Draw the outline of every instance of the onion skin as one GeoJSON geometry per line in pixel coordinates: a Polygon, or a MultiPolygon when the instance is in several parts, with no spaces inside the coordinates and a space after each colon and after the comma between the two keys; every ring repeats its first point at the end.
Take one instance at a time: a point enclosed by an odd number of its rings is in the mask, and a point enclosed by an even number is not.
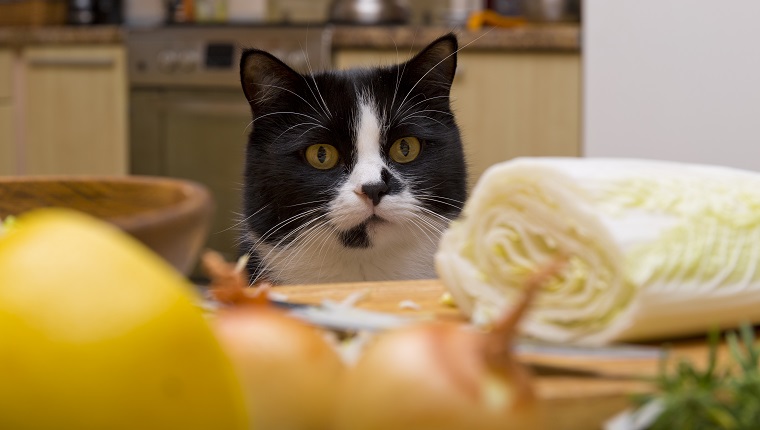
{"type": "Polygon", "coordinates": [[[518,429],[527,430],[544,428],[539,407],[529,383],[530,377],[526,370],[516,363],[495,370],[480,356],[488,337],[454,324],[437,323],[404,329],[383,336],[367,350],[355,367],[346,376],[339,403],[341,408],[336,414],[335,430],[373,430],[377,429],[412,430],[518,429]],[[493,390],[501,392],[502,396],[493,396],[493,390]]]}
{"type": "Polygon", "coordinates": [[[340,394],[335,430],[472,430],[492,430],[500,429],[537,430],[546,428],[542,406],[534,394],[529,373],[513,356],[512,347],[516,329],[541,285],[561,271],[566,259],[562,256],[526,281],[522,299],[488,332],[481,332],[469,327],[453,323],[437,322],[413,326],[386,333],[366,350],[353,369],[348,371],[340,394]]]}
{"type": "Polygon", "coordinates": [[[250,428],[257,430],[330,430],[339,382],[344,367],[340,357],[318,329],[300,321],[271,306],[266,295],[267,284],[254,288],[248,287],[246,274],[224,260],[217,252],[206,252],[202,259],[204,268],[211,278],[211,292],[218,302],[229,305],[218,311],[212,325],[217,337],[233,364],[242,386],[249,415],[250,428]]]}
{"type": "Polygon", "coordinates": [[[216,334],[237,370],[244,391],[252,429],[261,430],[269,429],[318,430],[330,428],[340,377],[343,371],[343,364],[335,351],[321,336],[316,329],[285,315],[278,310],[260,306],[244,306],[220,311],[214,322],[216,334]]]}

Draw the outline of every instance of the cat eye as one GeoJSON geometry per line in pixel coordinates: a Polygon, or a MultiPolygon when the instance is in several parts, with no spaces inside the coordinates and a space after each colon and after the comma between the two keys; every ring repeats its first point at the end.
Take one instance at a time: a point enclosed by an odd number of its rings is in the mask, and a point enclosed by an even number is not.
{"type": "Polygon", "coordinates": [[[316,144],[310,146],[306,149],[305,156],[310,165],[318,169],[325,170],[333,168],[339,162],[339,154],[337,150],[334,146],[327,144],[316,144]]]}
{"type": "Polygon", "coordinates": [[[420,153],[421,147],[419,140],[415,137],[405,137],[395,141],[389,150],[389,155],[393,161],[400,163],[407,163],[412,161],[417,158],[420,153]]]}

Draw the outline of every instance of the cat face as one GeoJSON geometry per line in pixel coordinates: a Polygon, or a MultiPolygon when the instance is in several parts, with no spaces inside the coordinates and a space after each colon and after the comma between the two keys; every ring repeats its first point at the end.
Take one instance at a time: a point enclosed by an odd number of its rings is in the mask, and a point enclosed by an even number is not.
{"type": "Polygon", "coordinates": [[[432,256],[439,237],[449,220],[458,215],[465,197],[466,171],[460,136],[449,104],[449,92],[456,65],[456,38],[450,34],[433,43],[408,62],[389,67],[300,75],[266,52],[248,49],[241,59],[241,81],[253,115],[253,125],[246,154],[244,202],[245,227],[241,252],[252,254],[249,267],[254,276],[264,275],[276,281],[291,283],[416,278],[434,276],[432,256]]]}

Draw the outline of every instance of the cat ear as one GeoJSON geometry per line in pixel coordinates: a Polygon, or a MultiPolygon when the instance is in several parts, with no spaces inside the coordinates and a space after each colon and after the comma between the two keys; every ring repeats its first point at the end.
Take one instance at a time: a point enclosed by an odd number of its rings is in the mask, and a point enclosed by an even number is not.
{"type": "Polygon", "coordinates": [[[271,54],[257,49],[246,49],[242,54],[240,65],[240,72],[242,88],[254,114],[257,115],[269,106],[288,100],[290,95],[299,93],[300,86],[303,81],[301,75],[271,54]]]}
{"type": "Polygon", "coordinates": [[[406,68],[408,76],[416,81],[421,80],[426,82],[426,87],[437,86],[443,87],[447,93],[453,81],[457,64],[457,57],[458,43],[456,37],[452,32],[439,38],[427,46],[407,63],[406,68]]]}

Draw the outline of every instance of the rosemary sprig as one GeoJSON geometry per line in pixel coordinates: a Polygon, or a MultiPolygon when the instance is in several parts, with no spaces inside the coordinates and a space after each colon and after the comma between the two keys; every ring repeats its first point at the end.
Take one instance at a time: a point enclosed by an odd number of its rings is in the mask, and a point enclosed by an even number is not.
{"type": "Polygon", "coordinates": [[[760,371],[757,366],[760,361],[760,349],[755,344],[754,330],[750,324],[743,324],[739,330],[739,334],[732,332],[726,333],[726,340],[733,360],[739,368],[717,368],[717,351],[720,333],[716,330],[711,331],[709,338],[708,364],[705,370],[699,370],[689,361],[681,360],[673,372],[668,372],[664,366],[656,380],[659,393],[639,398],[642,403],[655,400],[660,402],[663,408],[662,412],[651,426],[649,430],[760,430],[760,371]]]}

